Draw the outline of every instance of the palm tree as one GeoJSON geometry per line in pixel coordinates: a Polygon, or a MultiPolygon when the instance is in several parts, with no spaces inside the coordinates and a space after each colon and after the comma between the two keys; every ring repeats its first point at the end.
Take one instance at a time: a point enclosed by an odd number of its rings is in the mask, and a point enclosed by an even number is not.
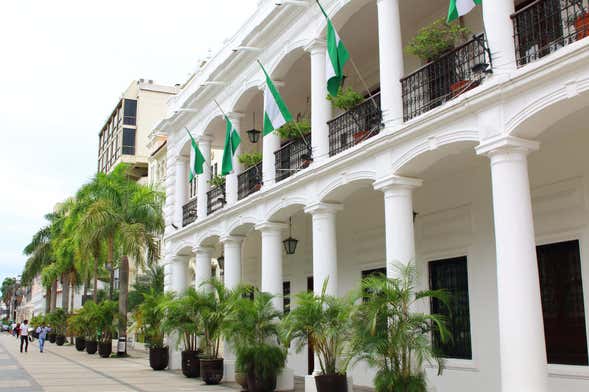
{"type": "Polygon", "coordinates": [[[99,173],[92,181],[83,188],[80,195],[88,204],[79,224],[80,232],[92,243],[106,239],[108,252],[107,260],[114,270],[114,257],[115,251],[121,255],[119,263],[119,280],[120,284],[119,303],[119,337],[127,337],[127,311],[129,264],[130,259],[142,267],[153,262],[159,255],[158,239],[164,228],[164,221],[162,211],[164,196],[161,192],[156,191],[149,187],[142,186],[130,180],[128,173],[129,167],[123,164],[116,167],[112,173],[108,174],[99,173]]]}
{"type": "Polygon", "coordinates": [[[6,306],[10,308],[10,301],[13,295],[16,288],[16,278],[12,278],[8,277],[6,278],[5,278],[0,289],[2,293],[2,300],[6,305],[6,306]]]}

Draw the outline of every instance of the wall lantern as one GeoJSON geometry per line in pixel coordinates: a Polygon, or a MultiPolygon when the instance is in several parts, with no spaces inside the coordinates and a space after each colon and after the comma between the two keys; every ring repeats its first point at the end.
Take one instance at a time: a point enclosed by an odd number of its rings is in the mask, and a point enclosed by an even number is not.
{"type": "Polygon", "coordinates": [[[255,112],[253,114],[253,128],[249,130],[246,132],[251,143],[256,143],[260,140],[261,131],[257,130],[255,124],[256,121],[255,112]]]}
{"type": "Polygon", "coordinates": [[[285,240],[283,242],[284,248],[287,255],[291,255],[295,254],[298,241],[292,237],[292,218],[289,218],[289,237],[285,240]]]}

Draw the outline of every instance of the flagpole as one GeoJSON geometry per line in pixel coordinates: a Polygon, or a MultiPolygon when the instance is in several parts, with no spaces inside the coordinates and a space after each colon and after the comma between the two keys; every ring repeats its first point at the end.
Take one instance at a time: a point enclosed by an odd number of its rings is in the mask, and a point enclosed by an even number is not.
{"type": "Polygon", "coordinates": [[[352,62],[353,67],[358,75],[359,78],[364,87],[365,88],[369,98],[370,98],[374,105],[375,109],[379,110],[380,109],[365,80],[362,76],[358,68],[351,55],[349,56],[351,64],[352,62]]]}
{"type": "Polygon", "coordinates": [[[224,117],[228,118],[226,114],[221,107],[218,102],[214,99],[213,101],[219,109],[223,115],[224,117]]]}

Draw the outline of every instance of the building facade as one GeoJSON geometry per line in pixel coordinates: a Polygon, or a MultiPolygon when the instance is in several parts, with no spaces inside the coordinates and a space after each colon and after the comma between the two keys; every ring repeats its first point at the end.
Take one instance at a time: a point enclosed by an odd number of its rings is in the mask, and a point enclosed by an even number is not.
{"type": "MultiPolygon", "coordinates": [[[[394,278],[396,263],[416,263],[420,288],[445,288],[455,297],[450,322],[454,343],[439,347],[447,358],[444,374],[427,369],[429,383],[435,391],[585,391],[589,386],[586,309],[589,302],[589,155],[584,151],[589,142],[589,129],[584,117],[589,109],[589,40],[583,22],[589,6],[586,1],[544,0],[533,1],[489,0],[461,20],[474,34],[436,61],[423,64],[403,49],[419,29],[446,15],[448,0],[323,0],[323,4],[354,60],[346,66],[345,86],[366,92],[366,101],[348,112],[336,110],[326,98],[326,21],[313,1],[261,1],[255,14],[170,102],[168,117],[155,127],[167,135],[165,267],[167,290],[180,291],[209,279],[217,259],[224,256],[224,281],[229,288],[246,281],[276,295],[275,308],[289,310],[291,294],[307,290],[319,291],[328,278],[328,293],[342,295],[357,287],[362,277],[381,270],[394,278]],[[241,153],[262,152],[264,161],[246,170],[236,161],[223,189],[210,187],[210,165],[199,178],[195,197],[188,197],[189,129],[209,163],[212,149],[222,149],[225,135],[224,121],[213,100],[217,100],[242,135],[241,153]],[[283,141],[274,133],[255,143],[248,142],[246,131],[262,126],[264,77],[255,59],[263,62],[294,116],[311,120],[311,134],[305,139],[283,141]],[[283,241],[290,237],[299,241],[294,254],[285,254],[283,241]]],[[[318,366],[310,352],[289,354],[288,367],[298,376],[310,375],[318,366]]],[[[370,386],[375,372],[360,362],[350,371],[354,384],[370,386]]],[[[231,353],[226,352],[226,379],[232,379],[231,353]]],[[[423,305],[425,311],[438,311],[434,303],[423,305]]]]}

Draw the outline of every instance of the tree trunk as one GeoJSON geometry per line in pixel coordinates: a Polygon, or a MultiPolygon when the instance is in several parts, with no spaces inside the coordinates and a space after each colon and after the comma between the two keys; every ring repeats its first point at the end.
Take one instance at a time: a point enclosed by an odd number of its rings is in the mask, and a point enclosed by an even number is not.
{"type": "MultiPolygon", "coordinates": [[[[72,313],[73,313],[75,309],[75,305],[74,301],[75,293],[76,289],[74,283],[74,277],[71,277],[70,280],[71,285],[70,296],[70,308],[72,313]]],[[[74,275],[73,272],[72,275],[74,275]]]]}
{"type": "Polygon", "coordinates": [[[127,256],[123,256],[119,268],[119,343],[117,351],[117,356],[126,356],[127,354],[126,344],[127,332],[127,304],[128,298],[129,276],[129,261],[127,256]]]}
{"type": "Polygon", "coordinates": [[[108,246],[108,265],[109,263],[111,269],[110,270],[111,273],[110,278],[110,285],[109,294],[110,300],[114,300],[114,266],[113,262],[114,242],[114,238],[111,236],[108,241],[109,241],[108,246]]]}
{"type": "Polygon", "coordinates": [[[51,311],[50,307],[51,305],[52,291],[51,287],[47,287],[46,289],[45,302],[45,314],[47,314],[51,311]]]}
{"type": "Polygon", "coordinates": [[[69,276],[68,274],[64,274],[63,276],[62,274],[62,293],[61,306],[67,314],[68,311],[69,305],[69,276]]]}
{"type": "Polygon", "coordinates": [[[57,302],[57,280],[54,280],[52,284],[51,293],[51,301],[50,310],[51,312],[55,311],[57,302]]]}
{"type": "Polygon", "coordinates": [[[82,306],[83,306],[87,298],[89,285],[90,285],[90,281],[89,277],[85,279],[84,284],[83,291],[82,306]]]}
{"type": "Polygon", "coordinates": [[[98,266],[98,258],[95,258],[94,263],[94,276],[93,299],[96,304],[97,302],[97,286],[98,266]]]}

